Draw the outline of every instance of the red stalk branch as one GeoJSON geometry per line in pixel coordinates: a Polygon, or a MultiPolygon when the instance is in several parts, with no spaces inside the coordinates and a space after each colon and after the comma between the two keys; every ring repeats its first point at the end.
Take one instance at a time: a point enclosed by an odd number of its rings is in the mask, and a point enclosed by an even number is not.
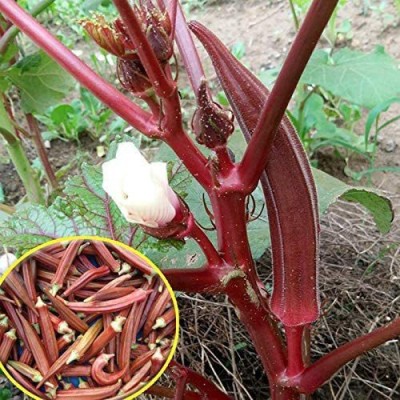
{"type": "Polygon", "coordinates": [[[267,163],[269,152],[275,137],[276,131],[280,123],[291,98],[316,45],[339,0],[314,0],[314,1],[307,15],[291,48],[280,73],[268,99],[263,109],[257,126],[243,157],[240,167],[240,172],[245,186],[250,188],[250,192],[255,188],[267,163]]]}
{"type": "Polygon", "coordinates": [[[2,0],[0,3],[0,11],[18,27],[22,31],[26,34],[40,47],[47,53],[83,85],[87,88],[107,106],[133,126],[144,134],[152,137],[158,133],[158,129],[151,115],[132,102],[109,83],[98,75],[66,47],[62,44],[25,11],[13,0],[2,0]]]}
{"type": "Polygon", "coordinates": [[[368,334],[353,340],[343,345],[324,356],[309,367],[301,374],[294,378],[288,380],[289,385],[295,387],[302,393],[312,393],[327,381],[341,368],[347,363],[366,352],[371,350],[400,335],[400,318],[386,326],[379,328],[368,334]]]}
{"type": "Polygon", "coordinates": [[[175,89],[175,85],[173,81],[167,78],[166,74],[164,73],[152,47],[147,39],[145,34],[141,28],[141,24],[134,12],[131,6],[127,0],[113,0],[113,1],[121,16],[125,24],[129,36],[131,40],[135,45],[140,59],[149,77],[155,91],[158,96],[162,98],[167,98],[171,96],[175,89]]]}
{"type": "Polygon", "coordinates": [[[224,263],[223,262],[220,256],[215,248],[213,244],[208,237],[200,227],[195,223],[192,228],[190,232],[190,237],[196,241],[202,250],[207,259],[208,264],[214,268],[217,268],[224,263]]]}
{"type": "Polygon", "coordinates": [[[179,369],[183,369],[186,376],[186,382],[192,385],[198,389],[205,397],[205,399],[220,400],[233,400],[229,396],[224,393],[219,389],[210,381],[199,374],[188,368],[181,365],[174,361],[172,361],[170,365],[171,367],[179,369]]]}

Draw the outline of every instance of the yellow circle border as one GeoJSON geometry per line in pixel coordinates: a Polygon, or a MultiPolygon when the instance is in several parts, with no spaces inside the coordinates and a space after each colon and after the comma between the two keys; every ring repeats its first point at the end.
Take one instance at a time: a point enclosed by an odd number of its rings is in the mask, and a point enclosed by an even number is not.
{"type": "MultiPolygon", "coordinates": [[[[1,286],[11,271],[27,258],[34,254],[36,252],[53,244],[67,242],[74,240],[79,240],[100,241],[113,244],[119,246],[141,258],[152,267],[164,283],[170,295],[174,309],[176,318],[176,328],[175,335],[170,352],[163,366],[154,378],[153,378],[144,386],[139,390],[125,399],[126,400],[131,400],[136,398],[145,392],[159,380],[168,367],[174,356],[178,345],[179,339],[180,324],[179,317],[179,310],[175,294],[167,279],[160,268],[155,265],[152,261],[137,250],[121,242],[111,239],[98,236],[68,236],[48,241],[28,251],[9,266],[2,276],[0,278],[0,286],[1,286]]],[[[43,399],[31,393],[16,381],[7,370],[1,361],[0,364],[0,369],[7,378],[10,381],[21,391],[30,397],[36,400],[43,400],[43,399]]],[[[116,397],[123,396],[118,394],[112,397],[116,397]]]]}

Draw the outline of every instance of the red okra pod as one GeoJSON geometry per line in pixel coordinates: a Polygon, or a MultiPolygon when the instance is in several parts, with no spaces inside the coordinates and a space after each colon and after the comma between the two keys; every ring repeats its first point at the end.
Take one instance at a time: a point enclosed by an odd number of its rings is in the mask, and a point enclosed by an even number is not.
{"type": "Polygon", "coordinates": [[[35,361],[39,370],[43,376],[48,372],[50,367],[50,363],[46,353],[44,349],[43,344],[38,335],[36,331],[27,320],[23,317],[21,313],[19,313],[19,317],[23,326],[23,328],[26,333],[26,339],[35,361]]]}
{"type": "Polygon", "coordinates": [[[170,296],[169,292],[166,287],[162,286],[161,285],[162,291],[154,302],[150,311],[146,319],[144,326],[144,330],[143,334],[146,338],[150,333],[155,322],[157,317],[163,313],[167,306],[170,301],[170,296]]]}
{"type": "Polygon", "coordinates": [[[120,285],[131,278],[131,274],[124,274],[119,277],[114,279],[104,286],[97,292],[86,300],[85,302],[95,301],[102,292],[109,290],[109,289],[118,287],[120,285]]]}
{"type": "Polygon", "coordinates": [[[48,289],[44,289],[44,291],[54,307],[62,318],[74,329],[82,333],[86,332],[90,327],[83,321],[67,306],[63,300],[57,297],[52,295],[48,289]]]}
{"type": "Polygon", "coordinates": [[[76,333],[72,332],[70,333],[64,334],[62,337],[57,340],[57,346],[59,353],[74,340],[75,334],[76,333]]]}
{"type": "Polygon", "coordinates": [[[40,382],[43,378],[43,377],[40,372],[36,369],[35,369],[30,366],[19,361],[10,360],[6,363],[9,367],[10,365],[16,370],[26,377],[30,379],[30,381],[36,383],[40,382]]]}
{"type": "Polygon", "coordinates": [[[57,294],[58,290],[63,287],[65,279],[71,267],[79,249],[80,245],[82,244],[82,240],[76,240],[70,242],[65,252],[60,260],[54,277],[52,281],[52,287],[51,291],[53,295],[57,294]]]}
{"type": "Polygon", "coordinates": [[[54,313],[49,312],[49,316],[54,329],[56,332],[63,335],[64,334],[68,334],[73,332],[66,321],[61,319],[53,314],[54,313]]]}
{"type": "Polygon", "coordinates": [[[46,393],[46,394],[37,389],[32,383],[32,382],[15,369],[11,366],[9,364],[8,369],[11,374],[17,382],[25,388],[31,393],[39,397],[39,398],[43,398],[43,396],[46,396],[46,398],[56,398],[50,394],[52,393],[46,393]]]}
{"type": "Polygon", "coordinates": [[[144,353],[135,358],[135,360],[131,363],[130,368],[130,372],[133,376],[135,372],[140,369],[151,360],[152,357],[156,351],[156,349],[149,350],[147,347],[147,351],[144,353]]]}
{"type": "Polygon", "coordinates": [[[8,328],[9,326],[9,321],[8,317],[4,315],[4,316],[0,321],[0,340],[2,339],[4,334],[8,328]]]}
{"type": "Polygon", "coordinates": [[[52,364],[57,360],[58,356],[58,350],[57,341],[54,329],[52,324],[48,307],[43,301],[40,296],[38,296],[36,305],[39,315],[39,321],[40,331],[43,339],[45,343],[45,349],[48,355],[49,362],[52,364]]]}
{"type": "Polygon", "coordinates": [[[161,329],[159,328],[164,328],[173,321],[175,320],[176,314],[175,316],[175,311],[173,307],[169,308],[164,314],[156,319],[155,323],[152,328],[154,330],[161,329]]]}
{"type": "Polygon", "coordinates": [[[130,350],[132,343],[136,341],[137,330],[134,329],[135,321],[136,320],[140,319],[140,315],[138,315],[138,304],[134,304],[131,308],[130,312],[126,320],[125,324],[125,328],[122,332],[120,338],[120,342],[117,351],[117,363],[119,368],[127,371],[127,375],[124,377],[124,381],[126,377],[129,381],[130,375],[127,366],[129,366],[130,356],[130,350]]]}
{"type": "Polygon", "coordinates": [[[13,305],[7,302],[1,302],[2,307],[8,315],[10,323],[16,329],[18,337],[22,339],[24,342],[28,349],[30,349],[29,344],[27,343],[25,330],[22,324],[15,308],[13,305]]]}
{"type": "Polygon", "coordinates": [[[37,310],[35,309],[35,305],[28,292],[23,280],[18,272],[14,268],[9,274],[6,279],[7,284],[11,287],[14,292],[21,300],[33,313],[37,315],[37,310]]]}
{"type": "Polygon", "coordinates": [[[114,252],[118,255],[120,259],[124,261],[130,265],[134,268],[136,268],[145,274],[150,276],[154,275],[154,271],[152,267],[147,264],[145,260],[144,260],[139,256],[121,247],[115,245],[111,243],[106,245],[114,252]]]}
{"type": "Polygon", "coordinates": [[[89,360],[97,354],[108,345],[111,340],[121,332],[126,320],[126,317],[117,316],[114,321],[113,321],[106,327],[104,323],[104,329],[102,333],[97,337],[91,346],[83,357],[80,361],[85,362],[89,360]]]}
{"type": "Polygon", "coordinates": [[[76,340],[73,345],[66,350],[51,366],[48,370],[47,373],[43,374],[43,379],[38,383],[37,388],[39,388],[48,380],[56,374],[64,367],[67,365],[67,362],[75,348],[78,346],[82,339],[82,335],[76,339],[76,340]]]}
{"type": "Polygon", "coordinates": [[[98,292],[89,297],[84,300],[84,303],[90,303],[94,301],[98,302],[99,301],[103,301],[115,299],[128,295],[132,293],[136,290],[135,288],[123,287],[111,287],[106,290],[98,292]]]}
{"type": "Polygon", "coordinates": [[[117,273],[120,271],[121,263],[113,257],[113,256],[107,247],[103,242],[97,241],[93,241],[91,244],[95,250],[102,263],[110,267],[110,268],[112,272],[117,273]]]}
{"type": "Polygon", "coordinates": [[[98,356],[94,362],[92,366],[91,372],[91,376],[95,382],[102,386],[111,385],[119,381],[126,372],[129,366],[128,364],[123,368],[118,371],[111,373],[106,373],[103,369],[114,356],[114,354],[107,354],[103,353],[98,356]]]}
{"type": "Polygon", "coordinates": [[[97,278],[108,275],[110,272],[110,270],[108,266],[100,266],[100,267],[89,270],[84,273],[77,279],[75,281],[70,287],[64,291],[63,295],[64,297],[68,296],[73,293],[77,290],[82,288],[86,286],[88,283],[97,278]]]}
{"type": "Polygon", "coordinates": [[[118,382],[113,385],[96,388],[79,389],[75,389],[61,390],[57,392],[57,399],[61,400],[65,399],[66,400],[74,400],[78,399],[87,400],[97,400],[108,399],[115,395],[121,386],[121,382],[118,382]]]}
{"type": "MultiPolygon", "coordinates": [[[[28,293],[32,301],[35,302],[37,297],[37,294],[35,284],[37,276],[37,267],[36,262],[33,258],[29,260],[25,260],[21,266],[23,279],[28,293]]],[[[29,319],[32,324],[38,324],[38,316],[30,309],[28,309],[28,313],[29,319]]]]}
{"type": "Polygon", "coordinates": [[[3,364],[7,363],[13,348],[17,339],[16,333],[16,329],[12,329],[5,333],[1,342],[0,349],[0,360],[3,364]]]}
{"type": "Polygon", "coordinates": [[[137,289],[132,293],[128,295],[124,296],[119,299],[110,300],[106,301],[93,303],[75,302],[68,302],[68,306],[70,310],[87,313],[91,313],[112,312],[121,310],[128,307],[134,303],[143,301],[152,291],[146,291],[142,289],[137,289]]]}
{"type": "Polygon", "coordinates": [[[147,363],[139,370],[137,372],[131,379],[129,382],[128,382],[123,386],[118,394],[121,394],[129,392],[131,390],[141,384],[141,383],[146,377],[150,371],[151,367],[151,361],[147,363]]]}
{"type": "MultiPolygon", "coordinates": [[[[319,316],[319,303],[317,267],[319,236],[319,221],[316,188],[308,159],[300,140],[289,119],[284,115],[268,155],[268,163],[261,180],[268,211],[272,244],[274,288],[271,299],[271,311],[287,326],[305,325],[314,322],[319,316]]],[[[242,65],[213,33],[199,23],[195,22],[189,26],[204,46],[212,61],[220,82],[226,93],[235,115],[248,142],[259,122],[260,113],[269,95],[269,91],[260,80],[242,65]]]]}
{"type": "Polygon", "coordinates": [[[49,271],[56,272],[57,270],[58,265],[61,261],[59,259],[49,254],[43,250],[39,250],[33,254],[32,257],[35,260],[40,263],[40,265],[49,271]]]}
{"type": "Polygon", "coordinates": [[[62,374],[63,377],[87,377],[91,376],[91,372],[92,366],[88,365],[75,365],[73,366],[67,366],[69,367],[63,369],[62,374]]]}
{"type": "Polygon", "coordinates": [[[22,352],[21,356],[20,356],[18,361],[25,364],[30,365],[32,364],[33,360],[33,356],[31,351],[25,347],[23,351],[22,352]]]}

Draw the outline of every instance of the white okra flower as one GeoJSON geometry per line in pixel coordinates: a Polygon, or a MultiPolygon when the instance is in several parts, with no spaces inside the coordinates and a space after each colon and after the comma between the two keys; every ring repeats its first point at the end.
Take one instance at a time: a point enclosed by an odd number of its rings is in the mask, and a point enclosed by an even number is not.
{"type": "Polygon", "coordinates": [[[157,162],[149,163],[142,155],[132,142],[125,142],[119,144],[115,159],[108,161],[103,164],[103,188],[116,203],[125,217],[129,222],[136,223],[153,228],[163,227],[173,220],[180,205],[180,202],[178,197],[169,185],[167,173],[167,164],[162,162],[157,162]]]}
{"type": "Polygon", "coordinates": [[[7,269],[10,265],[14,263],[17,259],[14,254],[10,253],[6,253],[1,256],[0,257],[0,275],[2,275],[7,269]]]}

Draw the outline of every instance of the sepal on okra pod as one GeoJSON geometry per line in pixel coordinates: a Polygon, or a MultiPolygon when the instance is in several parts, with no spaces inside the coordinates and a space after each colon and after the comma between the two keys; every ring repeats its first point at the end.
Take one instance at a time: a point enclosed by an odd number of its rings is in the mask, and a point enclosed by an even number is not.
{"type": "Polygon", "coordinates": [[[194,218],[189,209],[188,205],[179,197],[179,205],[176,209],[176,214],[173,220],[168,223],[164,226],[156,228],[146,227],[148,226],[142,226],[143,231],[149,235],[161,239],[171,239],[182,240],[186,237],[190,236],[190,231],[194,224],[194,218]]]}

